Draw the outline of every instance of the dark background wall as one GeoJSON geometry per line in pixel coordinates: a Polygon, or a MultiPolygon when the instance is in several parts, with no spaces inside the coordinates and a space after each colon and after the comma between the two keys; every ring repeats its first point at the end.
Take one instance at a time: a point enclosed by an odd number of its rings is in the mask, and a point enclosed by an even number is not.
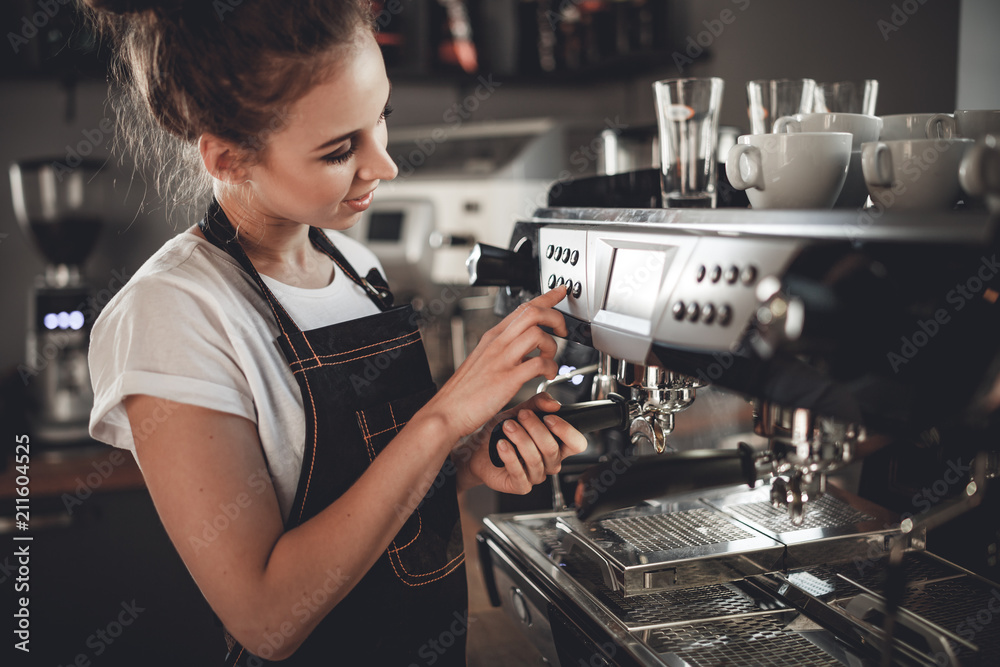
{"type": "MultiPolygon", "coordinates": [[[[995,36],[1000,33],[997,5],[989,0],[897,0],[719,0],[697,1],[668,3],[676,51],[683,55],[690,39],[710,44],[680,73],[670,54],[656,63],[634,63],[598,78],[577,77],[572,81],[525,82],[507,74],[493,77],[502,84],[473,113],[470,120],[546,116],[579,120],[601,130],[605,118],[619,117],[628,124],[654,123],[651,82],[682,75],[722,77],[726,82],[721,123],[746,127],[745,82],[752,78],[811,77],[821,81],[869,78],[880,80],[878,113],[948,111],[960,106],[956,88],[978,107],[1000,108],[995,36]]],[[[0,80],[0,164],[34,156],[64,156],[109,116],[106,84],[99,79],[79,84],[72,94],[54,77],[23,78],[0,80]]],[[[165,239],[194,220],[182,210],[169,218],[158,196],[133,169],[127,158],[108,162],[116,172],[116,203],[107,211],[107,227],[85,271],[96,289],[105,289],[118,273],[134,271],[165,239]]],[[[13,219],[9,186],[0,187],[0,310],[5,314],[0,332],[0,370],[9,370],[22,359],[27,286],[43,268],[42,261],[13,219]]],[[[390,127],[443,123],[448,109],[474,92],[474,86],[457,84],[453,81],[400,77],[394,86],[394,113],[390,127]]],[[[94,155],[108,155],[109,136],[94,148],[94,155]]],[[[19,16],[14,15],[4,32],[19,29],[19,16]]]]}

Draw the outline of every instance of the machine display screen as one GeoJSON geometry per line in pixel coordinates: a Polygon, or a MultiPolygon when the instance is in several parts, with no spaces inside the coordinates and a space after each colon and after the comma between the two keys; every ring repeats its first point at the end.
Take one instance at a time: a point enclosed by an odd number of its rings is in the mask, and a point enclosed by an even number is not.
{"type": "Polygon", "coordinates": [[[404,218],[404,213],[401,211],[383,211],[379,212],[373,212],[369,220],[367,237],[371,241],[399,241],[401,237],[404,218]]]}
{"type": "Polygon", "coordinates": [[[641,249],[619,248],[615,250],[605,303],[603,310],[646,320],[652,319],[654,305],[664,276],[678,249],[674,247],[659,247],[654,249],[641,249]]]}

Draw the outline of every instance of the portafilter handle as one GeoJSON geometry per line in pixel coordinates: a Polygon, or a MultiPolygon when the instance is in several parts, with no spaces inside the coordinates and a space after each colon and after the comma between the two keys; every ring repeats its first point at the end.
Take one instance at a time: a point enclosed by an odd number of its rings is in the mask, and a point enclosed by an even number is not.
{"type": "MultiPolygon", "coordinates": [[[[555,412],[551,413],[535,411],[539,418],[552,414],[563,419],[580,431],[585,433],[608,428],[627,429],[629,424],[629,403],[625,398],[612,392],[607,399],[565,405],[555,412]]],[[[497,450],[498,441],[505,437],[503,431],[504,420],[497,424],[491,432],[489,444],[489,454],[494,467],[504,467],[504,463],[497,450]]]]}

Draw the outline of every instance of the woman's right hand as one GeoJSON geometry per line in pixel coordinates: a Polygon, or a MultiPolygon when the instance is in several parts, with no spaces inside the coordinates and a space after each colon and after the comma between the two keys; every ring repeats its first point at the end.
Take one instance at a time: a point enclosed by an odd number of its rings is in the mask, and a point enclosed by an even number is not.
{"type": "Polygon", "coordinates": [[[520,306],[484,335],[477,346],[424,409],[437,412],[453,431],[456,440],[473,433],[505,407],[526,382],[541,376],[552,380],[557,374],[557,365],[554,359],[557,347],[552,335],[543,331],[541,327],[547,327],[557,335],[566,337],[567,331],[563,315],[553,307],[566,297],[566,287],[559,286],[520,306]]]}

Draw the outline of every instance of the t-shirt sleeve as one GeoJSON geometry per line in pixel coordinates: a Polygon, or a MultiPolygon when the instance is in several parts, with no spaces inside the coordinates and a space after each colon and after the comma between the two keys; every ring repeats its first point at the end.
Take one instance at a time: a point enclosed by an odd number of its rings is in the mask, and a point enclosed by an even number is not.
{"type": "MultiPolygon", "coordinates": [[[[94,394],[94,404],[90,421],[90,432],[93,439],[135,452],[135,441],[123,401],[127,395],[140,394],[213,409],[257,421],[249,384],[236,359],[227,329],[225,313],[218,305],[195,289],[152,278],[127,286],[104,310],[92,329],[89,362],[94,394]]],[[[169,404],[164,403],[164,407],[136,429],[138,438],[152,432],[158,424],[169,417],[169,404]]]]}

